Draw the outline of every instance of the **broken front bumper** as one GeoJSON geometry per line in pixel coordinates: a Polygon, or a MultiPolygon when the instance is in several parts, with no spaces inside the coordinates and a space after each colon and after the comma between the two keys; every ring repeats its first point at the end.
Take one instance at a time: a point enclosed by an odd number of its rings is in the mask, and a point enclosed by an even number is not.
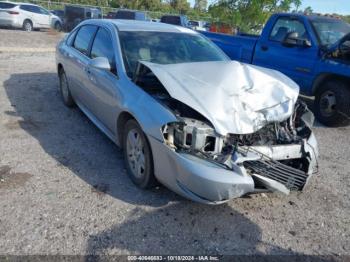
{"type": "MultiPolygon", "coordinates": [[[[154,169],[155,175],[160,182],[170,189],[183,196],[194,201],[209,204],[217,204],[251,193],[258,191],[255,184],[255,180],[251,174],[248,174],[246,169],[243,164],[246,161],[253,161],[258,159],[257,156],[247,155],[232,155],[232,170],[226,168],[219,164],[205,160],[189,154],[181,153],[176,152],[166,145],[152,137],[148,137],[152,148],[154,163],[154,169]]],[[[293,145],[280,146],[276,147],[265,147],[261,148],[263,154],[275,160],[295,159],[307,156],[309,163],[307,172],[307,180],[311,177],[317,165],[316,161],[318,152],[316,140],[312,133],[309,139],[297,148],[293,145]]],[[[270,188],[269,189],[274,190],[273,184],[270,188]]]]}

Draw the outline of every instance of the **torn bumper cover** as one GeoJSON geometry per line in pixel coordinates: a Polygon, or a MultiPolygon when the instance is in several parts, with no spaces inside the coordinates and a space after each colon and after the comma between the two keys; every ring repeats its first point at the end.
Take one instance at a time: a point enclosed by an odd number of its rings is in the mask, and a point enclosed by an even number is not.
{"type": "Polygon", "coordinates": [[[211,161],[186,153],[179,153],[157,140],[150,138],[151,146],[157,149],[159,159],[155,164],[155,168],[162,176],[157,176],[160,182],[182,196],[198,202],[209,204],[218,204],[251,193],[257,193],[266,191],[279,192],[287,194],[292,190],[303,190],[311,177],[317,169],[317,156],[318,152],[316,138],[312,134],[309,139],[299,146],[289,145],[266,147],[265,152],[269,151],[268,156],[286,168],[291,167],[278,161],[290,160],[288,161],[299,160],[305,161],[306,172],[293,167],[294,171],[299,171],[303,175],[305,179],[301,180],[293,176],[293,172],[288,172],[277,170],[277,177],[272,177],[269,173],[269,167],[265,169],[254,168],[254,164],[258,165],[265,161],[265,157],[251,149],[247,155],[244,151],[241,153],[237,152],[231,156],[230,161],[232,165],[231,169],[218,163],[211,161]]]}

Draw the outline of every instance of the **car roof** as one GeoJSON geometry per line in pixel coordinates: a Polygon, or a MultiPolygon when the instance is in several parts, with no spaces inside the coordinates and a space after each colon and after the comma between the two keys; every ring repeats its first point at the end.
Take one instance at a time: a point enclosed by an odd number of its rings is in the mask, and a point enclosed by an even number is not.
{"type": "Polygon", "coordinates": [[[164,23],[158,23],[146,21],[133,20],[117,19],[89,19],[91,20],[86,20],[86,23],[105,24],[111,24],[117,27],[119,31],[149,31],[168,32],[187,33],[198,34],[198,33],[190,29],[179,26],[172,25],[164,23]]]}
{"type": "Polygon", "coordinates": [[[4,1],[0,1],[2,3],[7,3],[17,5],[26,5],[37,6],[39,5],[28,3],[22,2],[18,2],[4,1]]]}
{"type": "Polygon", "coordinates": [[[274,15],[281,16],[292,16],[302,18],[306,18],[310,20],[316,20],[320,19],[325,20],[334,20],[332,21],[341,20],[338,18],[333,16],[317,14],[313,14],[295,13],[277,13],[274,15]]]}

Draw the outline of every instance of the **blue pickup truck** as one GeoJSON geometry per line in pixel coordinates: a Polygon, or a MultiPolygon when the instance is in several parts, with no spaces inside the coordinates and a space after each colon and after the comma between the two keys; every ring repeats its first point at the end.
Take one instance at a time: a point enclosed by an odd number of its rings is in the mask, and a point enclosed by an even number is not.
{"type": "Polygon", "coordinates": [[[282,72],[299,84],[301,93],[307,96],[315,96],[314,111],[319,121],[328,126],[342,126],[350,123],[350,25],[339,19],[323,16],[281,13],[271,16],[260,36],[241,35],[233,36],[207,32],[201,32],[219,46],[231,59],[277,70],[282,72]]]}

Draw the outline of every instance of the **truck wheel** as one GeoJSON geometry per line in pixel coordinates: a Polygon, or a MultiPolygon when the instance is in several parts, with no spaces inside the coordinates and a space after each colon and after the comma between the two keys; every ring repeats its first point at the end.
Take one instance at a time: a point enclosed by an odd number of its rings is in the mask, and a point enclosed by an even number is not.
{"type": "Polygon", "coordinates": [[[22,27],[24,31],[31,32],[33,30],[33,26],[31,21],[30,20],[26,20],[23,22],[23,26],[22,27]]]}
{"type": "Polygon", "coordinates": [[[132,181],[139,187],[145,189],[154,187],[156,184],[156,179],[153,173],[153,161],[151,149],[146,137],[138,123],[134,120],[129,120],[125,126],[123,142],[124,157],[126,166],[127,172],[132,181]]]}
{"type": "Polygon", "coordinates": [[[325,83],[318,89],[316,93],[315,104],[315,114],[318,120],[323,124],[331,127],[344,126],[350,124],[350,87],[346,86],[348,85],[342,81],[338,80],[332,80],[325,83]]]}

